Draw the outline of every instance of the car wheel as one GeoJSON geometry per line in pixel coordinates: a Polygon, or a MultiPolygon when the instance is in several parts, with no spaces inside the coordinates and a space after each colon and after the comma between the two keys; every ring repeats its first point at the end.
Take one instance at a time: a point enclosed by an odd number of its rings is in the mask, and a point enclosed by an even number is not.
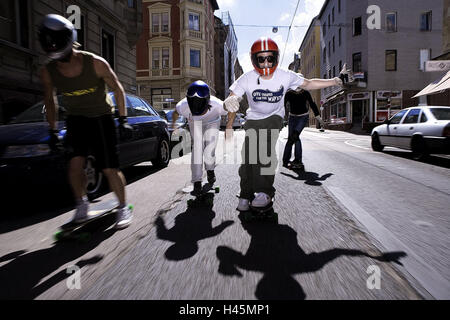
{"type": "Polygon", "coordinates": [[[87,184],[86,188],[87,190],[87,194],[89,198],[94,198],[96,194],[100,189],[102,185],[103,181],[103,175],[102,171],[97,168],[96,161],[95,157],[91,155],[87,157],[85,166],[84,170],[86,175],[87,180],[87,184]]]}
{"type": "Polygon", "coordinates": [[[411,148],[413,156],[413,159],[418,160],[425,160],[429,155],[429,153],[426,146],[425,140],[420,136],[413,137],[413,138],[411,142],[411,148]]]}
{"type": "Polygon", "coordinates": [[[151,161],[153,162],[152,163],[155,167],[160,168],[166,167],[169,163],[170,159],[170,149],[169,142],[167,138],[163,138],[160,142],[158,148],[158,154],[156,159],[151,161]]]}
{"type": "Polygon", "coordinates": [[[371,145],[373,150],[377,152],[379,152],[383,151],[384,147],[385,146],[381,145],[379,137],[377,133],[374,133],[372,136],[371,141],[371,145]]]}

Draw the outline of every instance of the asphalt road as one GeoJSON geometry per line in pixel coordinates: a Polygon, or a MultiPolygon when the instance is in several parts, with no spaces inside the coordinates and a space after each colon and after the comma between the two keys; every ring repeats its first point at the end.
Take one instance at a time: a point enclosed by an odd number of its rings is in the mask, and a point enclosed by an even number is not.
{"type": "MultiPolygon", "coordinates": [[[[0,297],[42,299],[265,299],[427,299],[448,297],[448,219],[450,170],[446,159],[425,163],[415,162],[396,150],[381,155],[368,150],[368,137],[328,131],[321,133],[313,129],[303,131],[305,173],[299,175],[284,168],[277,173],[275,184],[277,191],[274,207],[279,216],[279,224],[261,223],[242,224],[236,210],[239,187],[238,166],[239,152],[244,131],[235,131],[236,144],[226,144],[221,140],[217,151],[218,165],[216,171],[220,193],[213,195],[213,205],[192,209],[187,208],[187,201],[191,196],[181,191],[190,181],[189,155],[172,161],[168,168],[156,172],[146,163],[126,171],[128,197],[135,207],[133,224],[128,228],[117,232],[110,229],[111,221],[103,226],[88,243],[53,243],[52,234],[73,215],[70,205],[62,204],[41,214],[18,218],[2,223],[0,238],[0,297]],[[67,268],[75,265],[80,267],[80,289],[68,290],[67,281],[71,276],[67,268]],[[379,274],[379,289],[373,285],[374,274],[379,274]]],[[[283,131],[279,140],[281,149],[285,143],[283,131]]],[[[114,198],[112,194],[105,194],[102,201],[114,198]]]]}

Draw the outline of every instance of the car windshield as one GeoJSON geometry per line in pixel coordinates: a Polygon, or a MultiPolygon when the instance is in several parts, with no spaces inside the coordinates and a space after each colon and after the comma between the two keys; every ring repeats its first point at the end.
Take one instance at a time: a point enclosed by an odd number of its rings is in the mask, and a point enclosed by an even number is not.
{"type": "Polygon", "coordinates": [[[430,108],[431,113],[432,113],[437,120],[450,120],[450,108],[430,108]]]}
{"type": "MultiPolygon", "coordinates": [[[[44,101],[40,101],[23,112],[18,115],[15,119],[10,122],[10,124],[30,123],[37,122],[42,122],[46,121],[45,106],[43,102],[44,101]]],[[[59,120],[64,120],[64,113],[65,109],[62,107],[59,107],[59,120]]],[[[58,104],[61,106],[62,100],[59,96],[58,99],[58,104]]]]}

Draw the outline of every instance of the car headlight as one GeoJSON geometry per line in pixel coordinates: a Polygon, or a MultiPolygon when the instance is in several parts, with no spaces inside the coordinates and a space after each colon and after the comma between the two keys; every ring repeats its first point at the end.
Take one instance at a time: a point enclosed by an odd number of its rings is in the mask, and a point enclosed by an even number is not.
{"type": "Polygon", "coordinates": [[[24,145],[8,146],[2,156],[2,158],[11,158],[32,157],[48,155],[51,151],[51,150],[48,144],[38,144],[34,145],[24,145]]]}

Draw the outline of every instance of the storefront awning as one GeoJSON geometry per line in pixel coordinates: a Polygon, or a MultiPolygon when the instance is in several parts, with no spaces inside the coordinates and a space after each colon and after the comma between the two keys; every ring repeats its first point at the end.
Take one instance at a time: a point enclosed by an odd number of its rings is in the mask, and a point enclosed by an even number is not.
{"type": "Polygon", "coordinates": [[[446,74],[439,79],[431,83],[417,94],[412,98],[415,98],[421,96],[440,93],[444,91],[445,90],[450,89],[450,72],[449,70],[446,74]]]}

